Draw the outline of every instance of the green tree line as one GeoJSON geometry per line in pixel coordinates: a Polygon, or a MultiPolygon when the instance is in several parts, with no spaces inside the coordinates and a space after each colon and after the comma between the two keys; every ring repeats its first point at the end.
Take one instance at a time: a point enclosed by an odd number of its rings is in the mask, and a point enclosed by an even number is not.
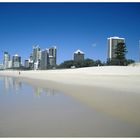
{"type": "Polygon", "coordinates": [[[90,59],[86,59],[82,61],[77,61],[71,60],[65,61],[59,65],[58,66],[57,68],[70,68],[75,67],[77,68],[86,67],[96,66],[101,65],[99,66],[103,65],[101,61],[99,60],[93,61],[95,60],[90,59]]]}
{"type": "Polygon", "coordinates": [[[65,61],[59,65],[58,66],[57,68],[75,68],[73,67],[77,68],[86,67],[97,66],[112,65],[117,65],[126,66],[130,64],[135,62],[134,60],[130,59],[126,59],[127,50],[126,47],[125,43],[118,43],[115,50],[115,58],[114,56],[111,60],[107,60],[106,64],[105,62],[101,62],[101,60],[95,60],[89,59],[89,58],[82,61],[77,61],[71,60],[65,61]]]}

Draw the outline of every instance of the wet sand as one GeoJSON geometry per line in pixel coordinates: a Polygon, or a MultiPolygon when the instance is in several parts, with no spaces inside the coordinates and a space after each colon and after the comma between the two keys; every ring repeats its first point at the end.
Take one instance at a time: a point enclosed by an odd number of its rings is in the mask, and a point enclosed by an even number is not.
{"type": "Polygon", "coordinates": [[[118,119],[124,123],[131,124],[140,127],[140,113],[139,109],[140,105],[140,67],[137,68],[133,67],[110,67],[106,68],[95,68],[89,69],[67,70],[33,71],[21,71],[21,75],[18,75],[18,71],[14,71],[0,72],[0,75],[14,76],[19,78],[21,80],[31,84],[32,85],[47,88],[47,87],[55,89],[61,91],[91,108],[95,109],[98,113],[104,113],[108,116],[118,119]]]}
{"type": "MultiPolygon", "coordinates": [[[[109,88],[97,86],[88,86],[84,85],[80,86],[81,85],[76,85],[60,83],[44,80],[45,81],[39,80],[36,81],[36,80],[25,78],[24,80],[28,83],[33,85],[35,86],[52,88],[62,91],[66,94],[83,103],[96,110],[96,111],[105,113],[110,116],[115,117],[120,120],[133,123],[138,124],[140,125],[140,113],[139,109],[140,105],[140,96],[139,91],[134,91],[134,92],[130,90],[129,92],[128,88],[125,92],[125,88],[115,89],[114,89],[111,87],[109,88]]],[[[114,78],[114,82],[121,80],[120,77],[112,77],[114,78]]],[[[107,81],[108,77],[103,77],[101,78],[107,81]]],[[[129,81],[127,80],[131,77],[125,77],[126,81],[129,81]]],[[[97,80],[100,77],[96,77],[97,80]]]]}

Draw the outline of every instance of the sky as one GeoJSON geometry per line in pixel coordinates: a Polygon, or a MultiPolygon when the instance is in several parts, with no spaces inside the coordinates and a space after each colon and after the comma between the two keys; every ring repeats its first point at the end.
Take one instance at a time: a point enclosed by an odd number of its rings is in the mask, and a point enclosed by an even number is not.
{"type": "Polygon", "coordinates": [[[79,49],[85,53],[85,58],[89,58],[95,60],[99,59],[102,61],[107,61],[107,38],[112,36],[116,36],[125,38],[128,53],[127,54],[127,59],[139,60],[139,51],[140,29],[140,3],[66,3],[62,2],[58,3],[35,3],[0,3],[0,61],[2,64],[3,58],[3,52],[6,51],[12,56],[15,54],[19,54],[22,58],[22,61],[29,58],[33,45],[38,44],[42,50],[43,49],[48,48],[54,45],[57,46],[57,63],[59,64],[66,60],[70,60],[73,59],[73,52],[79,49]]]}

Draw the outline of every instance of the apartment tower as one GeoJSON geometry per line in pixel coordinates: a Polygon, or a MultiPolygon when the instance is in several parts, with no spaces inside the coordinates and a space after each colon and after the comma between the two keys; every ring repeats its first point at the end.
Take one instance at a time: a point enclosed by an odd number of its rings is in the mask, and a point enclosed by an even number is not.
{"type": "Polygon", "coordinates": [[[4,69],[5,69],[9,68],[10,56],[8,52],[4,52],[4,57],[3,61],[4,69]]]}
{"type": "Polygon", "coordinates": [[[42,50],[41,53],[41,57],[40,68],[43,70],[47,69],[49,64],[49,56],[48,49],[44,49],[46,50],[42,50]]]}
{"type": "Polygon", "coordinates": [[[15,54],[12,58],[12,67],[15,68],[20,68],[21,66],[21,57],[19,55],[15,54]]]}
{"type": "Polygon", "coordinates": [[[50,48],[49,49],[49,66],[51,67],[55,67],[56,65],[56,58],[57,50],[55,46],[50,48]]]}
{"type": "Polygon", "coordinates": [[[115,50],[119,42],[120,43],[125,43],[125,38],[115,37],[111,37],[107,39],[108,41],[108,60],[110,61],[116,57],[115,50]]]}

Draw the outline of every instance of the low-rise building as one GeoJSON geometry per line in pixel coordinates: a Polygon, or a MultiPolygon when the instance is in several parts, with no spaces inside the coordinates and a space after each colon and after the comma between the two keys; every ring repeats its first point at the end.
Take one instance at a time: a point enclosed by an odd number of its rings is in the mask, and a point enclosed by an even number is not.
{"type": "Polygon", "coordinates": [[[84,53],[80,50],[79,49],[75,52],[74,53],[74,61],[83,61],[84,59],[84,53]]]}

